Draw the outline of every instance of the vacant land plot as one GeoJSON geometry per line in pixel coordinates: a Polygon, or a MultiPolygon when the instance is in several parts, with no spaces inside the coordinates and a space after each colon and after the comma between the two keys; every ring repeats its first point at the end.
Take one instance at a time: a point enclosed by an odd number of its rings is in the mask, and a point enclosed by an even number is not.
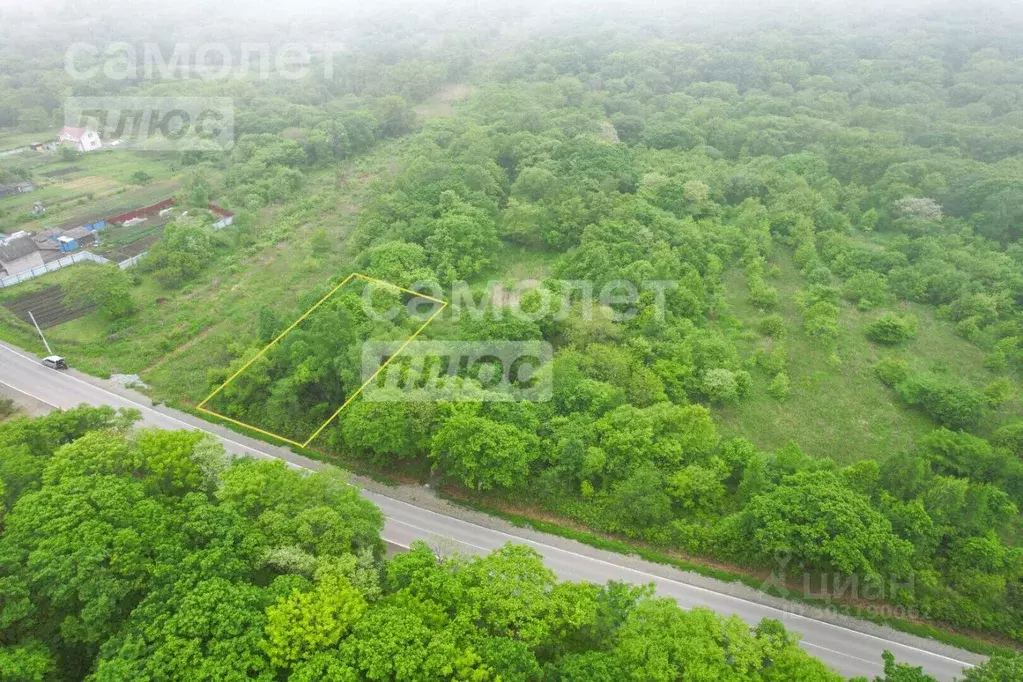
{"type": "MultiPolygon", "coordinates": [[[[232,403],[219,400],[228,394],[224,390],[236,382],[243,384],[250,383],[252,375],[260,375],[262,370],[256,363],[266,354],[280,351],[279,343],[287,344],[289,334],[298,334],[307,318],[316,316],[321,306],[330,306],[329,302],[339,291],[364,286],[368,281],[391,288],[395,291],[418,296],[416,293],[381,280],[376,280],[355,272],[347,276],[300,316],[284,331],[253,356],[238,370],[217,387],[207,398],[197,405],[197,409],[300,447],[307,447],[321,432],[331,422],[374,380],[375,372],[355,390],[346,389],[345,401],[311,433],[304,432],[305,427],[288,420],[271,431],[247,421],[242,421],[241,417],[252,413],[253,406],[248,404],[243,411],[237,411],[238,405],[234,405],[236,412],[235,417],[227,416],[226,412],[216,410],[232,410],[232,403]],[[279,433],[283,429],[287,431],[286,436],[279,433]]],[[[409,343],[431,324],[447,305],[444,301],[424,295],[419,295],[441,305],[438,309],[413,332],[405,343],[409,343]]],[[[392,355],[377,371],[387,366],[396,356],[392,355]]],[[[340,346],[344,343],[334,337],[331,341],[340,346]]],[[[256,379],[256,385],[264,383],[262,379],[256,379]]],[[[261,413],[257,406],[255,413],[261,413]]]]}
{"type": "Polygon", "coordinates": [[[123,184],[135,184],[133,177],[139,170],[151,177],[153,181],[167,180],[176,177],[180,172],[172,167],[176,160],[173,154],[165,154],[106,148],[95,152],[83,155],[74,161],[76,165],[81,166],[86,173],[101,176],[123,184]]]}
{"type": "Polygon", "coordinates": [[[146,252],[162,235],[166,223],[153,227],[142,233],[134,240],[111,247],[105,244],[98,250],[94,250],[113,261],[120,262],[146,252]]]}
{"type": "Polygon", "coordinates": [[[39,173],[39,177],[52,178],[62,177],[83,170],[78,166],[69,166],[71,167],[57,169],[39,173]]]}
{"type": "Polygon", "coordinates": [[[121,188],[123,185],[107,178],[96,176],[85,176],[73,179],[63,183],[62,187],[66,190],[72,190],[84,192],[104,193],[108,193],[113,190],[121,188]]]}

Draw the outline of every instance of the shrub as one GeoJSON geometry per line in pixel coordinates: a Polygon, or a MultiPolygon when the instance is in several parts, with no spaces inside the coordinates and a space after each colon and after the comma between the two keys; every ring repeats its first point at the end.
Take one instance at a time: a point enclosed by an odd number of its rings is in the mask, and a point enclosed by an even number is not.
{"type": "Polygon", "coordinates": [[[788,358],[787,350],[784,345],[779,345],[769,352],[762,350],[758,351],[756,358],[756,362],[759,367],[769,375],[774,375],[784,371],[786,367],[788,358]]]}
{"type": "Polygon", "coordinates": [[[722,403],[735,402],[740,396],[740,387],[736,372],[722,368],[708,369],[704,374],[702,384],[702,391],[709,401],[722,403]]]}
{"type": "Polygon", "coordinates": [[[988,401],[985,395],[964,385],[952,382],[943,378],[924,376],[922,377],[911,377],[896,386],[899,395],[907,404],[920,406],[926,414],[938,424],[953,430],[969,430],[976,427],[983,415],[988,401]]]}
{"type": "Polygon", "coordinates": [[[876,228],[879,218],[878,212],[875,208],[871,208],[860,216],[858,223],[858,227],[863,230],[868,232],[872,231],[876,228]]]}
{"type": "Polygon", "coordinates": [[[993,372],[1002,372],[1008,369],[1009,364],[1007,354],[1000,352],[992,352],[985,356],[983,363],[983,366],[987,369],[993,372]]]}
{"type": "Polygon", "coordinates": [[[768,388],[768,391],[771,395],[779,400],[784,400],[790,392],[790,381],[787,374],[784,372],[779,372],[772,381],[768,388]]]}
{"type": "Polygon", "coordinates": [[[738,395],[741,398],[748,396],[752,389],[753,383],[752,377],[750,373],[744,370],[735,372],[735,377],[738,395]]]}
{"type": "Polygon", "coordinates": [[[992,657],[986,662],[964,671],[963,682],[1003,682],[1009,680],[1018,680],[1023,679],[1023,654],[997,655],[992,657]]]}
{"type": "Polygon", "coordinates": [[[935,200],[925,197],[917,197],[905,196],[894,203],[894,213],[900,217],[912,220],[931,221],[941,220],[943,216],[943,209],[935,200]]]}
{"type": "Polygon", "coordinates": [[[821,300],[808,307],[804,313],[804,326],[808,335],[817,343],[826,347],[838,337],[838,316],[840,311],[837,305],[825,300],[821,300]]]}
{"type": "Polygon", "coordinates": [[[916,319],[911,316],[902,316],[892,313],[885,313],[879,317],[866,328],[866,334],[868,338],[876,343],[888,345],[896,345],[914,337],[916,333],[916,319]]]}
{"type": "Polygon", "coordinates": [[[824,266],[816,266],[806,274],[806,279],[809,284],[825,286],[830,284],[832,277],[831,270],[824,266]]]}
{"type": "Polygon", "coordinates": [[[779,295],[776,288],[759,281],[756,285],[750,287],[749,299],[751,304],[755,307],[762,310],[770,310],[776,307],[779,301],[779,295]]]}
{"type": "Polygon", "coordinates": [[[970,317],[962,320],[956,324],[956,333],[960,336],[968,340],[975,342],[981,338],[982,331],[979,318],[975,317],[970,317]]]}
{"type": "Polygon", "coordinates": [[[875,366],[875,372],[881,381],[888,386],[893,387],[901,383],[907,379],[909,375],[909,371],[907,363],[903,360],[891,358],[882,358],[875,366]]]}
{"type": "Polygon", "coordinates": [[[988,384],[984,389],[984,393],[988,400],[988,405],[993,408],[998,407],[1012,398],[1014,390],[1012,382],[1002,376],[988,384]]]}
{"type": "Polygon", "coordinates": [[[182,286],[185,282],[194,277],[212,260],[214,253],[214,241],[211,233],[205,226],[193,220],[179,221],[167,226],[160,239],[151,247],[147,256],[139,264],[139,269],[145,272],[153,272],[155,277],[162,286],[170,288],[182,286]]]}
{"type": "Polygon", "coordinates": [[[1022,459],[1023,459],[1023,421],[1017,421],[1002,426],[997,429],[993,436],[992,441],[997,447],[1006,448],[1022,459]]]}
{"type": "Polygon", "coordinates": [[[88,305],[96,305],[99,312],[111,321],[127,317],[135,313],[137,309],[130,292],[131,283],[128,274],[113,263],[99,265],[87,264],[76,269],[75,287],[68,289],[64,299],[65,305],[73,307],[88,305]]]}
{"type": "Polygon", "coordinates": [[[872,271],[861,271],[849,278],[843,286],[843,297],[856,303],[861,310],[865,310],[877,307],[884,304],[889,298],[886,279],[881,275],[872,271]]]}
{"type": "Polygon", "coordinates": [[[781,315],[775,314],[770,314],[761,319],[758,325],[758,331],[762,334],[774,338],[779,338],[783,336],[785,331],[785,322],[781,315]]]}

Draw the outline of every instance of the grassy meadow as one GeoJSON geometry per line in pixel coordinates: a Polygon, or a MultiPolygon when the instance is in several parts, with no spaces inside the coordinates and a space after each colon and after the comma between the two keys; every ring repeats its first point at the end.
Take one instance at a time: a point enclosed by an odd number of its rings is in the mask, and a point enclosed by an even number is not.
{"type": "MultiPolygon", "coordinates": [[[[947,372],[980,390],[997,376],[983,366],[984,351],[955,334],[953,323],[937,318],[933,308],[905,301],[863,312],[850,302],[842,300],[837,347],[838,364],[831,357],[831,351],[816,345],[803,331],[802,316],[795,298],[803,286],[801,275],[786,252],[778,251],[773,260],[781,274],[767,282],[778,289],[781,298],[777,311],[785,321],[784,337],[774,341],[755,332],[758,321],[766,315],[749,304],[745,276],[741,269],[733,269],[724,276],[727,308],[720,324],[739,328],[739,347],[749,358],[759,349],[769,350],[779,343],[786,345],[791,392],[781,401],[766,391],[773,377],[758,368],[749,368],[755,380],[753,394],[738,403],[713,408],[723,434],[746,437],[763,449],[774,449],[793,441],[812,456],[830,457],[843,464],[883,456],[888,452],[909,449],[917,438],[935,429],[934,423],[923,414],[902,404],[894,392],[877,378],[873,367],[883,357],[904,359],[914,371],[947,372]],[[896,347],[879,346],[866,338],[863,330],[877,315],[889,310],[916,316],[919,330],[915,339],[896,347]]],[[[1019,396],[988,416],[988,421],[1003,421],[1006,413],[1021,414],[1019,396]]]]}

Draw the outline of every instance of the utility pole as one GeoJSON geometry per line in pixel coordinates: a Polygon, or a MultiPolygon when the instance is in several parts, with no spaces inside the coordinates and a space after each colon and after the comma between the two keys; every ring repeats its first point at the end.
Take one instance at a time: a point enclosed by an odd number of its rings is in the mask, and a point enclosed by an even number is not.
{"type": "Polygon", "coordinates": [[[46,339],[31,311],[28,311],[31,319],[34,325],[44,344],[49,355],[54,355],[46,339]]]}

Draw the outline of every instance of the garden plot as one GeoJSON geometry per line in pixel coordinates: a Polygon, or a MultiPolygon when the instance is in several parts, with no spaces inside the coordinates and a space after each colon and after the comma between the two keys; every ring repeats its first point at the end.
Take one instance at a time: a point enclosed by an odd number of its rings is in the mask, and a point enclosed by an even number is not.
{"type": "Polygon", "coordinates": [[[172,212],[163,216],[155,215],[144,221],[131,225],[124,223],[109,226],[101,232],[101,243],[90,250],[116,262],[122,261],[144,252],[160,238],[166,225],[174,220],[176,214],[172,212]]]}
{"type": "Polygon", "coordinates": [[[30,310],[40,328],[47,329],[74,320],[89,314],[95,309],[96,305],[88,305],[73,307],[65,306],[65,293],[60,285],[54,285],[8,300],[2,301],[0,305],[9,310],[26,323],[31,324],[30,310]]]}
{"type": "Polygon", "coordinates": [[[67,229],[87,223],[105,219],[126,211],[151,205],[174,195],[180,186],[179,182],[170,180],[139,187],[121,188],[111,194],[90,200],[79,200],[66,207],[61,205],[60,210],[50,210],[40,219],[27,224],[21,228],[36,231],[53,228],[67,229]]]}

